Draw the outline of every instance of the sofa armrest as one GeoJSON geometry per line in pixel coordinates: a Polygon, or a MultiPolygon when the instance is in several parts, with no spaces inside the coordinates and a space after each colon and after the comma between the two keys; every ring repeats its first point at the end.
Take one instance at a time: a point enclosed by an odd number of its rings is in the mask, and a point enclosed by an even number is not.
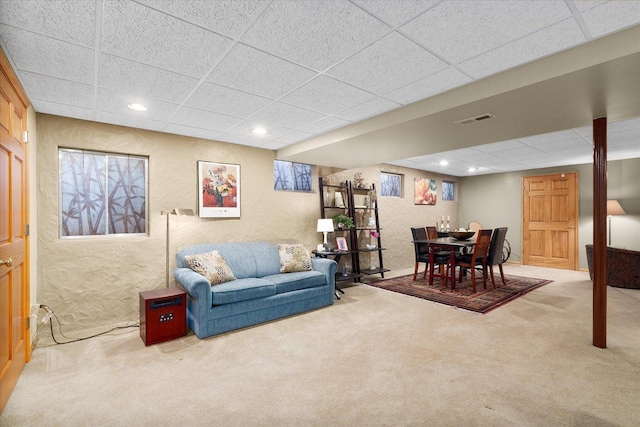
{"type": "Polygon", "coordinates": [[[205,277],[189,268],[178,268],[174,270],[174,276],[181,286],[188,294],[192,303],[192,307],[195,311],[198,318],[202,312],[206,317],[206,313],[212,306],[212,299],[211,286],[209,282],[205,277]]]}
{"type": "Polygon", "coordinates": [[[333,291],[331,292],[335,292],[335,275],[337,271],[338,265],[335,260],[324,258],[313,257],[311,259],[313,270],[323,273],[326,277],[327,282],[331,287],[333,291]]]}

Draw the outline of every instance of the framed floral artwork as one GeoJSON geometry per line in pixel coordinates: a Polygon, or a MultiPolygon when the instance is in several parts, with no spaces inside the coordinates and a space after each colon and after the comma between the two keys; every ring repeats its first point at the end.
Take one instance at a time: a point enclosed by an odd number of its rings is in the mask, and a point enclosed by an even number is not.
{"type": "Polygon", "coordinates": [[[206,218],[240,218],[240,203],[241,199],[240,188],[240,165],[202,161],[198,161],[198,180],[199,202],[198,209],[199,217],[206,218]]]}
{"type": "Polygon", "coordinates": [[[414,178],[414,204],[419,205],[435,205],[437,200],[437,181],[432,179],[422,178],[414,178]]]}

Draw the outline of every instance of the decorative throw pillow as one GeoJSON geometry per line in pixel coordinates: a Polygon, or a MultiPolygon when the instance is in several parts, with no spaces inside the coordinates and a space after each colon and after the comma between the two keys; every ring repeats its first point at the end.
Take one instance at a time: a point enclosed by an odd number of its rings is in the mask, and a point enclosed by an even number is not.
{"type": "Polygon", "coordinates": [[[188,256],[185,256],[185,261],[190,268],[203,276],[209,281],[212,286],[230,281],[236,280],[235,276],[217,249],[211,252],[188,256]]]}
{"type": "Polygon", "coordinates": [[[281,268],[279,272],[284,273],[303,271],[308,271],[312,270],[311,260],[309,252],[302,244],[278,244],[281,268]]]}

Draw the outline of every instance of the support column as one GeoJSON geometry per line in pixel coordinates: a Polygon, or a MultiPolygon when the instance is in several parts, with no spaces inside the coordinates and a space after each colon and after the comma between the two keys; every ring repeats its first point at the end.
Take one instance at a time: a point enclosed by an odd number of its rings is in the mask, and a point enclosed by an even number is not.
{"type": "Polygon", "coordinates": [[[606,227],[607,183],[607,117],[594,119],[593,124],[594,158],[593,173],[593,291],[593,345],[600,348],[606,348],[606,318],[607,312],[606,253],[607,249],[606,242],[607,231],[606,227]]]}

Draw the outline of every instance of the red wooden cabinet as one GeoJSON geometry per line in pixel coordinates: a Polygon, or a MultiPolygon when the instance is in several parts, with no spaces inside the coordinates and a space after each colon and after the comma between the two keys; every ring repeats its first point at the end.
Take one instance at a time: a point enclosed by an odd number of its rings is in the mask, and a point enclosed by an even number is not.
{"type": "Polygon", "coordinates": [[[166,288],[140,292],[140,335],[146,346],[167,341],[187,335],[186,312],[186,292],[177,287],[166,288]]]}

